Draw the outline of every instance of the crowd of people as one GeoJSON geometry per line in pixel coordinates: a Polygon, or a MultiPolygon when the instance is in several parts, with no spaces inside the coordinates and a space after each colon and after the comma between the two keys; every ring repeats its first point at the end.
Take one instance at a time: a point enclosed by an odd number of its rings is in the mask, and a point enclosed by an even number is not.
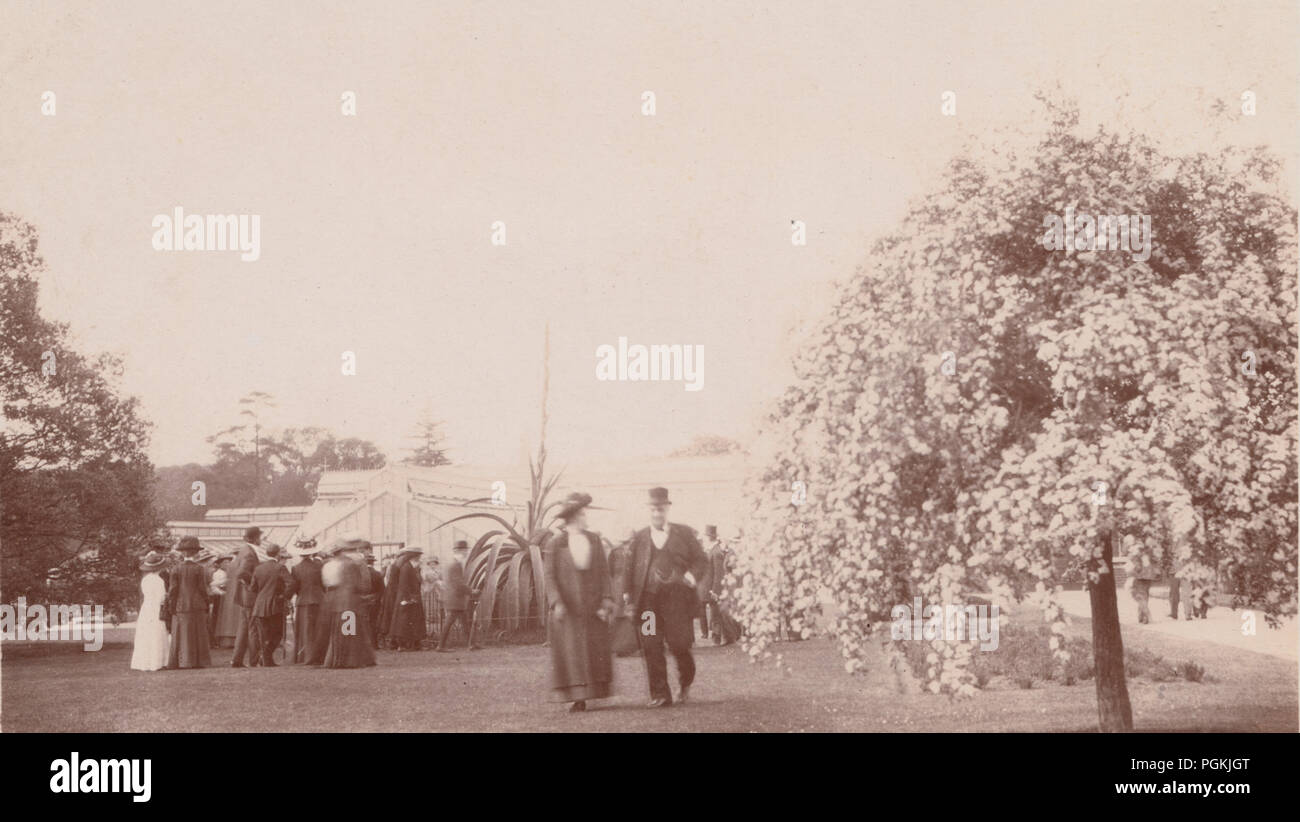
{"type": "MultiPolygon", "coordinates": [[[[376,651],[383,646],[401,652],[421,649],[427,637],[421,547],[401,547],[384,572],[376,568],[372,545],[358,534],[344,535],[324,549],[308,538],[295,544],[299,562],[288,568],[282,546],[263,541],[259,527],[248,527],[241,548],[231,557],[214,557],[191,535],[179,540],[176,564],[164,544],[156,546],[142,559],[141,597],[131,668],[149,670],[209,667],[218,622],[235,619],[233,668],[277,666],[276,649],[291,648],[285,662],[331,668],[356,668],[376,665],[376,651]],[[293,636],[286,638],[286,624],[292,611],[293,636]]],[[[738,640],[741,628],[722,606],[722,585],[739,532],[723,543],[712,524],[702,534],[667,519],[671,505],[666,488],[652,488],[648,498],[649,522],[607,555],[602,537],[586,528],[591,495],[575,492],[562,501],[554,524],[541,540],[547,599],[545,607],[554,697],[575,712],[586,711],[588,701],[613,695],[613,654],[640,653],[644,659],[651,708],[686,702],[695,677],[694,646],[697,619],[704,637],[721,646],[738,640]],[[677,670],[677,692],[670,688],[667,659],[671,654],[677,670]]],[[[470,649],[475,649],[473,607],[476,600],[466,575],[467,542],[455,542],[453,563],[437,573],[444,615],[436,650],[447,651],[451,628],[462,626],[470,649]]]]}

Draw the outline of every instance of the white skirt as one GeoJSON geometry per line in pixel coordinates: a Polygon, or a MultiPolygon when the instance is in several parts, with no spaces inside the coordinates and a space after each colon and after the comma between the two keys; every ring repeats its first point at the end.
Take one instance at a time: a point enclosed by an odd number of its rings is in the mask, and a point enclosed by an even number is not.
{"type": "Polygon", "coordinates": [[[165,585],[156,573],[147,573],[141,581],[143,601],[137,621],[134,642],[134,648],[130,666],[134,670],[153,671],[163,669],[167,662],[169,646],[169,637],[166,626],[160,618],[161,603],[165,597],[165,585]]]}
{"type": "Polygon", "coordinates": [[[131,669],[146,671],[160,670],[165,667],[167,660],[169,636],[165,626],[160,619],[142,620],[137,623],[134,641],[134,648],[130,665],[131,669]]]}

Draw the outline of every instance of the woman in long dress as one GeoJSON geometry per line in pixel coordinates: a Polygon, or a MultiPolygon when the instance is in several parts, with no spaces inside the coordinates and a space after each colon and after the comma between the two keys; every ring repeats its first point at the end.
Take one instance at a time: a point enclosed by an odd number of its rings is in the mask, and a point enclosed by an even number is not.
{"type": "Polygon", "coordinates": [[[133,652],[130,665],[133,670],[156,671],[166,666],[168,652],[168,637],[167,626],[161,617],[161,610],[166,597],[166,584],[159,572],[168,562],[166,555],[157,551],[149,551],[140,567],[144,573],[140,585],[143,599],[136,622],[133,652]]]}
{"type": "Polygon", "coordinates": [[[610,578],[600,536],[586,529],[586,507],[593,501],[589,495],[574,492],[565,500],[558,515],[564,523],[564,531],[546,541],[543,560],[549,611],[552,684],[556,701],[572,703],[570,712],[585,711],[587,700],[611,696],[613,675],[609,620],[615,609],[610,578]]]}
{"type": "Polygon", "coordinates": [[[424,549],[417,547],[404,547],[399,555],[400,566],[385,589],[385,595],[391,594],[390,614],[386,632],[394,647],[400,651],[419,650],[421,641],[425,638],[425,617],[422,595],[422,582],[419,561],[424,549]]]}
{"type": "Polygon", "coordinates": [[[364,598],[371,590],[370,572],[360,559],[371,544],[358,537],[345,537],[336,542],[332,557],[322,568],[322,582],[326,590],[321,612],[322,618],[317,639],[309,662],[329,668],[355,668],[376,665],[368,605],[364,598]]]}
{"type": "Polygon", "coordinates": [[[171,669],[208,667],[211,663],[210,654],[210,639],[207,624],[209,602],[208,597],[209,579],[207,569],[197,561],[200,548],[197,538],[190,536],[182,539],[177,549],[183,556],[183,562],[172,571],[167,593],[168,609],[171,614],[171,642],[167,667],[171,669]]]}

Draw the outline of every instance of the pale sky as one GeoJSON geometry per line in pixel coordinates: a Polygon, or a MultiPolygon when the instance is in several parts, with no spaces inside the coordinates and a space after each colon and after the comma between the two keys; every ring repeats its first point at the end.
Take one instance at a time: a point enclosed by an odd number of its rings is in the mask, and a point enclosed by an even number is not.
{"type": "Polygon", "coordinates": [[[558,463],[664,453],[703,433],[747,439],[761,411],[785,383],[795,330],[826,310],[831,281],[847,277],[968,137],[1004,128],[1032,132],[1043,119],[1033,91],[1057,86],[1080,102],[1085,121],[1130,123],[1181,149],[1227,141],[1269,145],[1293,158],[1297,143],[1297,16],[1295,3],[1100,2],[950,3],[660,3],[436,3],[127,3],[124,10],[50,2],[0,3],[0,206],[37,226],[48,265],[41,306],[46,316],[69,322],[83,351],[112,350],[126,357],[125,391],[139,396],[155,427],[150,454],[161,465],[210,459],[205,437],[237,420],[237,399],[253,389],[276,395],[275,427],[314,425],[373,440],[394,459],[424,408],[441,418],[456,462],[510,462],[536,441],[543,323],[552,325],[550,450],[558,463]],[[180,205],[189,213],[261,214],[261,258],[247,264],[234,252],[155,252],[151,220],[180,205]],[[597,382],[595,350],[622,337],[633,343],[704,345],[704,390],[688,393],[681,383],[597,382]],[[1212,120],[1215,98],[1237,111],[1246,88],[1257,93],[1257,116],[1212,120]],[[790,244],[791,220],[807,223],[808,246],[790,244]],[[340,114],[342,92],[357,93],[357,117],[340,114]],[[957,94],[957,117],[939,113],[946,89],[957,94]],[[344,350],[356,352],[357,376],[340,373],[344,350]],[[506,223],[507,246],[488,242],[496,220],[506,223]],[[41,95],[55,92],[57,115],[41,116],[41,95]],[[641,95],[656,93],[656,116],[641,115],[641,95]]]}

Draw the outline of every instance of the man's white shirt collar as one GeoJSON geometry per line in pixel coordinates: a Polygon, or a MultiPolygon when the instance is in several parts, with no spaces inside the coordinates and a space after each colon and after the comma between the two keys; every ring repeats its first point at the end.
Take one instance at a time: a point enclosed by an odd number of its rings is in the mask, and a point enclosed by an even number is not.
{"type": "Polygon", "coordinates": [[[662,549],[667,541],[670,524],[666,521],[662,529],[658,529],[651,525],[651,532],[652,542],[656,548],[662,549]]]}

